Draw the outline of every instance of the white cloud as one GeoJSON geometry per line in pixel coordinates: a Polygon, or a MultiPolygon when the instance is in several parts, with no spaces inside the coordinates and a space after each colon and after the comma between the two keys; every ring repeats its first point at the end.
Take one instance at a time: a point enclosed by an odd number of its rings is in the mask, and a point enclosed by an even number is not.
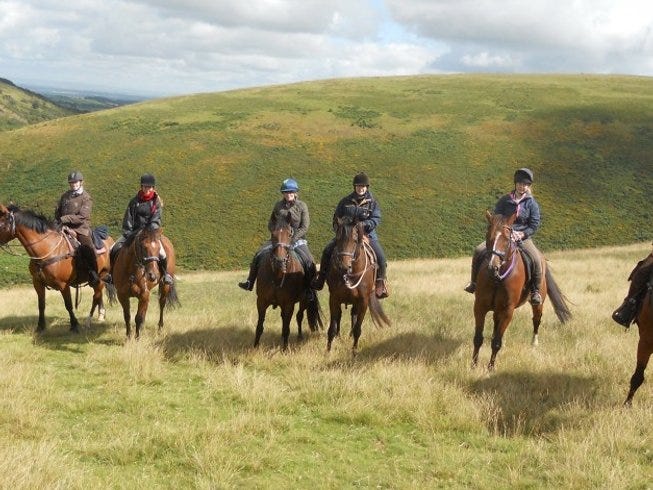
{"type": "Polygon", "coordinates": [[[632,0],[572,0],[568,2],[501,0],[210,0],[0,0],[0,76],[16,81],[85,88],[92,87],[157,95],[188,93],[323,78],[461,71],[542,71],[653,74],[653,5],[632,0]]]}

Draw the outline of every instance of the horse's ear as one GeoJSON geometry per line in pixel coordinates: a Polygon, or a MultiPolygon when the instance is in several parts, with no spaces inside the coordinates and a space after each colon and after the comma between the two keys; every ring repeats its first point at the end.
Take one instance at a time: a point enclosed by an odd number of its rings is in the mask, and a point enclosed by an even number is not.
{"type": "Polygon", "coordinates": [[[492,217],[492,215],[489,210],[486,210],[485,215],[486,221],[488,221],[488,223],[491,223],[492,217]]]}
{"type": "Polygon", "coordinates": [[[344,218],[340,217],[337,217],[336,220],[338,226],[342,226],[344,222],[344,218]]]}

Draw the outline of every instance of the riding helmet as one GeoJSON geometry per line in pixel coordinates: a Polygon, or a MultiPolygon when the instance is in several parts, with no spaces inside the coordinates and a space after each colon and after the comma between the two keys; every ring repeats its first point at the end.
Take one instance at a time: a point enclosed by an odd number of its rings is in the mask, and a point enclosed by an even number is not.
{"type": "Polygon", "coordinates": [[[368,176],[363,172],[360,173],[354,176],[353,180],[353,184],[354,186],[359,185],[370,186],[370,180],[368,176]]]}
{"type": "Polygon", "coordinates": [[[533,172],[529,169],[524,167],[517,170],[514,175],[514,182],[516,183],[520,182],[524,182],[530,185],[533,183],[533,172]]]}
{"type": "Polygon", "coordinates": [[[281,185],[280,191],[283,193],[290,192],[298,192],[299,190],[299,186],[296,180],[292,179],[293,178],[288,178],[283,181],[281,185]]]}
{"type": "Polygon", "coordinates": [[[78,182],[83,181],[83,176],[81,172],[76,170],[71,172],[68,176],[68,183],[78,182]]]}
{"type": "Polygon", "coordinates": [[[155,177],[151,174],[148,173],[141,176],[140,180],[140,184],[141,186],[145,185],[146,186],[155,186],[155,177]]]}

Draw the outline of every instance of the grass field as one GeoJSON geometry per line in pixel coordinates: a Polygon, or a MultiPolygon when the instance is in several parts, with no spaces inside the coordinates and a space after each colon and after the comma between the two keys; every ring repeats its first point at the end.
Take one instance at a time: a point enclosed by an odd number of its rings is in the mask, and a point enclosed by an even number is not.
{"type": "MultiPolygon", "coordinates": [[[[470,368],[473,330],[472,297],[461,290],[467,279],[468,259],[392,261],[388,267],[392,296],[383,302],[393,327],[377,329],[366,319],[358,357],[352,360],[346,328],[329,356],[325,355],[326,333],[312,334],[301,344],[292,336],[290,353],[281,353],[278,310],[270,311],[260,350],[252,350],[256,320],[255,295],[235,287],[245,272],[181,272],[178,285],[182,308],[168,312],[164,333],[156,334],[156,308],[150,311],[141,341],[126,342],[119,307],[109,307],[106,323],[95,322],[78,336],[69,333],[65,310],[57,292],[47,293],[48,329],[43,336],[33,336],[37,317],[35,292],[26,286],[0,290],[0,351],[2,355],[0,417],[0,488],[358,488],[649,488],[653,479],[653,390],[649,381],[638,390],[632,410],[621,408],[635,363],[637,327],[626,333],[609,318],[627,290],[626,277],[634,264],[651,250],[648,242],[626,247],[548,253],[556,280],[571,302],[574,319],[565,326],[558,324],[551,306],[546,304],[539,347],[532,348],[528,307],[520,308],[507,332],[495,372],[470,368]]],[[[480,364],[489,360],[489,322],[480,364]]],[[[87,311],[91,295],[85,291],[80,311],[87,311]]],[[[328,294],[320,294],[323,306],[328,303],[328,294]]]]}

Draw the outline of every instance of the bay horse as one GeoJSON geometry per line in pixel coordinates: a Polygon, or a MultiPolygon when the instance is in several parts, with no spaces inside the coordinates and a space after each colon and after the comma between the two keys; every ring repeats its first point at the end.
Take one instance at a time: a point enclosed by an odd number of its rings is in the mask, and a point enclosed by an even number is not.
{"type": "Polygon", "coordinates": [[[257,275],[257,283],[256,290],[258,319],[255,336],[254,347],[258,347],[263,331],[267,308],[271,305],[275,308],[279,306],[281,310],[283,351],[287,350],[290,332],[290,326],[296,302],[300,304],[296,317],[298,332],[298,341],[303,339],[302,324],[305,310],[311,331],[315,331],[322,326],[321,311],[317,294],[308,287],[303,266],[296,254],[292,250],[292,240],[293,230],[288,222],[278,224],[271,232],[271,246],[269,250],[262,253],[259,259],[260,263],[257,275]]]}
{"type": "MultiPolygon", "coordinates": [[[[474,303],[475,331],[473,342],[474,347],[472,359],[472,366],[478,365],[479,352],[484,339],[483,334],[485,318],[489,311],[493,311],[494,330],[491,344],[492,352],[488,367],[491,372],[494,368],[497,354],[501,348],[503,336],[511,321],[515,309],[526,303],[530,295],[530,289],[523,255],[514,237],[512,226],[517,216],[516,213],[509,217],[485,212],[488,223],[486,238],[487,251],[489,255],[484,258],[479,269],[474,303]]],[[[538,334],[545,300],[548,294],[558,318],[563,324],[571,318],[571,313],[567,305],[565,297],[557,285],[550,270],[546,266],[546,260],[541,255],[542,281],[539,288],[542,298],[541,304],[532,306],[532,316],[533,329],[532,346],[538,345],[538,334]]]]}
{"type": "MultiPolygon", "coordinates": [[[[630,381],[630,388],[626,399],[624,403],[625,406],[631,406],[634,394],[644,381],[644,373],[653,350],[653,292],[650,286],[648,288],[639,310],[635,318],[635,322],[638,326],[639,336],[636,359],[636,367],[630,381]]],[[[653,260],[653,254],[651,254],[647,260],[653,260]]]]}
{"type": "Polygon", "coordinates": [[[329,303],[330,309],[330,322],[328,332],[327,351],[331,350],[332,342],[335,336],[339,335],[342,312],[341,305],[352,305],[351,316],[351,333],[353,337],[352,356],[357,355],[358,343],[362,330],[362,323],[369,308],[372,320],[377,327],[391,324],[375,294],[376,266],[376,257],[364,230],[364,222],[353,223],[350,217],[345,217],[336,219],[336,241],[326,279],[330,293],[329,303]]]}
{"type": "MultiPolygon", "coordinates": [[[[0,204],[0,245],[4,245],[16,238],[24,248],[30,258],[29,269],[38,299],[39,318],[36,332],[41,333],[46,329],[45,312],[46,288],[60,291],[70,319],[70,331],[79,332],[79,323],[74,313],[70,287],[80,286],[88,282],[87,271],[75,269],[75,252],[71,243],[65,234],[57,229],[56,225],[45,217],[30,210],[24,210],[13,204],[6,206],[0,204]]],[[[105,312],[103,301],[104,282],[100,280],[94,288],[91,310],[86,321],[87,328],[97,307],[99,320],[104,320],[105,312]]],[[[104,248],[99,253],[96,249],[98,270],[101,280],[109,273],[109,249],[114,242],[110,236],[103,241],[104,248]]]]}
{"type": "Polygon", "coordinates": [[[176,265],[174,248],[170,241],[162,232],[161,228],[153,229],[149,227],[144,227],[128,240],[118,252],[112,268],[113,284],[107,287],[111,303],[117,298],[122,307],[127,339],[132,337],[130,306],[130,298],[134,297],[138,299],[137,311],[134,319],[135,323],[135,338],[138,339],[147,314],[151,290],[158,285],[159,301],[159,313],[158,332],[164,325],[164,307],[174,307],[179,305],[174,276],[176,265]],[[173,284],[165,284],[159,266],[162,245],[167,259],[167,272],[173,276],[173,284]]]}

